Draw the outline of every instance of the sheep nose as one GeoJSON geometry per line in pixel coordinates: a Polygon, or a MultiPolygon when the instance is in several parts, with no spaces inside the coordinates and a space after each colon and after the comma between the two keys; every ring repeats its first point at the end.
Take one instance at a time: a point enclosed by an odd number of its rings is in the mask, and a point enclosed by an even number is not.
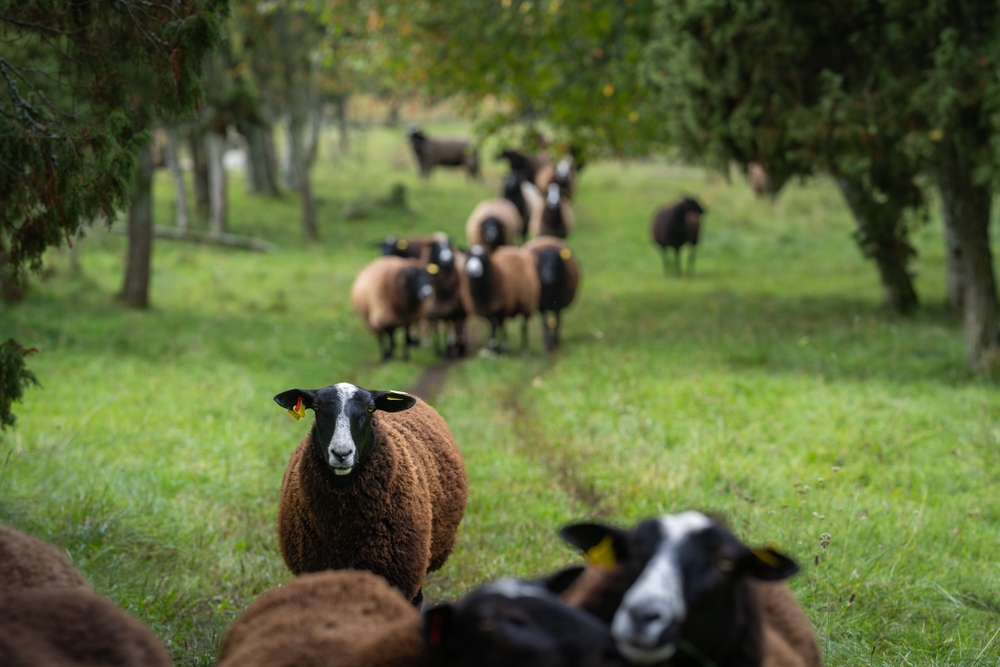
{"type": "Polygon", "coordinates": [[[645,605],[638,605],[630,608],[628,611],[629,616],[636,628],[640,630],[645,628],[657,621],[661,620],[662,616],[661,611],[645,605]]]}

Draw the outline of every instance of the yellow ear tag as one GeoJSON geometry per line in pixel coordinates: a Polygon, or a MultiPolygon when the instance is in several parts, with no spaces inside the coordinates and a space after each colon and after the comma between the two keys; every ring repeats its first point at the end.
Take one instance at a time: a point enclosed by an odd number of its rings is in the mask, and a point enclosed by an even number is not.
{"type": "Polygon", "coordinates": [[[389,394],[386,397],[387,400],[396,401],[401,401],[408,395],[407,393],[393,390],[390,390],[389,394]]]}
{"type": "Polygon", "coordinates": [[[402,240],[397,241],[396,246],[399,250],[405,250],[408,246],[408,241],[404,239],[400,239],[402,240]]]}
{"type": "Polygon", "coordinates": [[[752,549],[752,553],[759,559],[772,568],[777,568],[780,563],[779,559],[772,554],[767,548],[763,548],[752,549]]]}
{"type": "Polygon", "coordinates": [[[435,275],[439,272],[439,268],[437,264],[431,263],[427,265],[427,272],[431,275],[435,275]]]}
{"type": "Polygon", "coordinates": [[[572,251],[568,248],[564,248],[560,250],[560,257],[564,260],[570,259],[572,255],[572,251]]]}
{"type": "Polygon", "coordinates": [[[611,535],[606,535],[598,544],[585,552],[586,559],[593,565],[608,570],[613,569],[616,563],[615,555],[613,545],[613,539],[611,535]]]}
{"type": "Polygon", "coordinates": [[[287,410],[288,413],[294,417],[296,421],[300,420],[301,418],[305,417],[305,409],[303,405],[302,397],[299,395],[296,405],[294,409],[287,410]]]}

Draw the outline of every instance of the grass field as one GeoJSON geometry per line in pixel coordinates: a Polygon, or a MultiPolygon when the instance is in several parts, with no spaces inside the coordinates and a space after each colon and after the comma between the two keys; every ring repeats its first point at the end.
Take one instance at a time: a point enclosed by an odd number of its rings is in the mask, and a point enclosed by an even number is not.
{"type": "MultiPolygon", "coordinates": [[[[471,497],[455,554],[424,588],[429,599],[453,598],[490,577],[539,574],[579,560],[554,534],[561,524],[590,517],[626,524],[646,516],[693,507],[723,512],[746,542],[775,542],[805,566],[792,583],[816,627],[827,665],[1000,665],[1000,403],[997,386],[966,373],[959,321],[944,310],[941,229],[934,223],[918,232],[918,286],[925,308],[906,320],[884,312],[875,273],[850,240],[851,221],[834,187],[823,181],[790,186],[776,203],[754,199],[745,183],[656,160],[641,164],[595,163],[582,173],[577,204],[578,231],[570,240],[585,273],[578,301],[564,318],[564,347],[554,355],[544,355],[536,322],[530,356],[476,357],[453,367],[434,404],[448,421],[466,457],[471,497]],[[653,207],[683,193],[697,194],[709,208],[694,279],[666,278],[646,228],[653,207]]],[[[425,347],[409,362],[378,363],[376,345],[348,304],[352,277],[376,252],[368,245],[388,233],[461,232],[471,206],[497,189],[501,165],[488,163],[484,184],[441,172],[422,184],[398,132],[375,130],[356,136],[352,156],[324,157],[315,174],[322,242],[309,248],[301,241],[296,200],[249,198],[238,175],[231,174],[231,232],[265,237],[279,248],[266,256],[157,240],[150,312],[129,312],[112,301],[122,278],[123,237],[94,230],[80,246],[78,275],[64,252],[48,257],[54,276],[34,283],[24,304],[0,307],[0,341],[11,335],[40,350],[30,365],[42,382],[17,408],[18,428],[0,437],[0,520],[63,547],[98,590],[154,627],[178,665],[211,665],[226,626],[254,596],[290,577],[276,549],[275,520],[280,478],[289,455],[307,430],[270,401],[281,390],[350,381],[369,388],[408,388],[435,357],[425,347]],[[377,210],[366,220],[343,220],[348,200],[383,195],[396,181],[406,183],[414,215],[377,210]]],[[[160,171],[156,188],[158,222],[172,222],[169,177],[160,171]]]]}

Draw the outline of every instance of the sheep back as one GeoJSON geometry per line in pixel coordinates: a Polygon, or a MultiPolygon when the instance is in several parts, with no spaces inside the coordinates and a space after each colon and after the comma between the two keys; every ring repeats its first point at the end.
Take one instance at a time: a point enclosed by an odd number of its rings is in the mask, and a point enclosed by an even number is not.
{"type": "Polygon", "coordinates": [[[402,271],[411,267],[422,268],[424,264],[418,259],[409,259],[393,256],[384,256],[373,261],[363,268],[352,285],[351,298],[354,307],[370,330],[377,333],[408,325],[418,321],[424,317],[431,305],[429,300],[420,301],[415,305],[410,304],[400,283],[402,271]]]}
{"type": "Polygon", "coordinates": [[[566,271],[566,288],[565,293],[560,295],[555,302],[552,298],[546,299],[545,286],[540,284],[540,310],[562,309],[569,305],[574,300],[580,281],[580,272],[575,253],[571,251],[563,240],[553,236],[540,236],[525,243],[522,248],[536,254],[540,251],[546,249],[552,249],[558,251],[566,271]]]}
{"type": "Polygon", "coordinates": [[[372,415],[375,443],[368,457],[359,466],[358,473],[345,483],[339,482],[317,455],[312,441],[314,429],[300,444],[291,457],[283,478],[278,517],[279,543],[283,559],[294,574],[346,568],[367,570],[384,577],[410,600],[418,593],[426,573],[441,568],[453,549],[467,500],[467,480],[461,455],[446,422],[431,407],[419,399],[411,409],[395,413],[377,411],[372,415]]]}
{"type": "Polygon", "coordinates": [[[72,564],[69,558],[57,548],[41,540],[9,527],[0,525],[0,594],[12,590],[35,588],[80,588],[89,589],[89,585],[85,578],[72,564]]]}
{"type": "Polygon", "coordinates": [[[421,634],[421,616],[417,610],[382,578],[368,572],[351,570],[338,570],[305,575],[260,595],[231,626],[223,640],[218,667],[417,667],[426,663],[426,650],[421,634]]]}
{"type": "Polygon", "coordinates": [[[532,253],[519,247],[503,246],[489,255],[491,271],[490,283],[484,293],[474,293],[471,282],[464,270],[464,261],[459,273],[462,299],[466,312],[489,318],[493,316],[508,317],[519,315],[529,316],[538,310],[540,286],[535,265],[535,259],[532,253]]]}
{"type": "Polygon", "coordinates": [[[698,203],[693,199],[685,198],[671,205],[665,206],[659,209],[654,213],[651,223],[651,230],[654,242],[664,248],[668,247],[679,248],[685,244],[697,245],[700,231],[700,220],[690,226],[686,219],[686,211],[691,210],[700,215],[703,211],[698,203]]]}
{"type": "Polygon", "coordinates": [[[504,245],[512,244],[523,229],[521,216],[516,207],[511,201],[503,198],[495,198],[482,201],[474,209],[467,220],[466,227],[467,240],[470,245],[489,245],[482,236],[481,229],[481,223],[491,216],[499,220],[504,229],[505,238],[504,245]]]}
{"type": "Polygon", "coordinates": [[[786,582],[767,582],[750,579],[746,582],[751,595],[760,609],[763,628],[763,666],[768,667],[821,667],[822,662],[815,633],[801,605],[786,582]]]}
{"type": "Polygon", "coordinates": [[[50,667],[79,667],[83,665],[129,667],[170,667],[171,660],[155,635],[149,628],[109,601],[83,588],[63,588],[59,589],[28,589],[7,591],[0,598],[0,664],[11,667],[45,666],[50,667]]]}

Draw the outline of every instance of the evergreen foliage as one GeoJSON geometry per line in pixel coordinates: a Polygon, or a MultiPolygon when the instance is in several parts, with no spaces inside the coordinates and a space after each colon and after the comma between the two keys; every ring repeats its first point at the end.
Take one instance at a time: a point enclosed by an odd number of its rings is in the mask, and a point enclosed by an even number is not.
{"type": "Polygon", "coordinates": [[[9,339],[0,346],[0,431],[15,425],[16,418],[11,411],[12,403],[21,399],[24,390],[30,385],[39,385],[37,378],[25,366],[25,356],[36,350],[32,349],[24,349],[20,343],[14,339],[9,339]]]}
{"type": "Polygon", "coordinates": [[[24,265],[37,270],[44,249],[60,243],[99,216],[109,218],[127,203],[135,154],[149,140],[146,131],[153,114],[170,115],[193,111],[199,98],[202,60],[221,37],[221,19],[227,11],[227,0],[177,0],[169,3],[134,0],[0,0],[0,182],[0,261],[16,275],[24,265]]]}

